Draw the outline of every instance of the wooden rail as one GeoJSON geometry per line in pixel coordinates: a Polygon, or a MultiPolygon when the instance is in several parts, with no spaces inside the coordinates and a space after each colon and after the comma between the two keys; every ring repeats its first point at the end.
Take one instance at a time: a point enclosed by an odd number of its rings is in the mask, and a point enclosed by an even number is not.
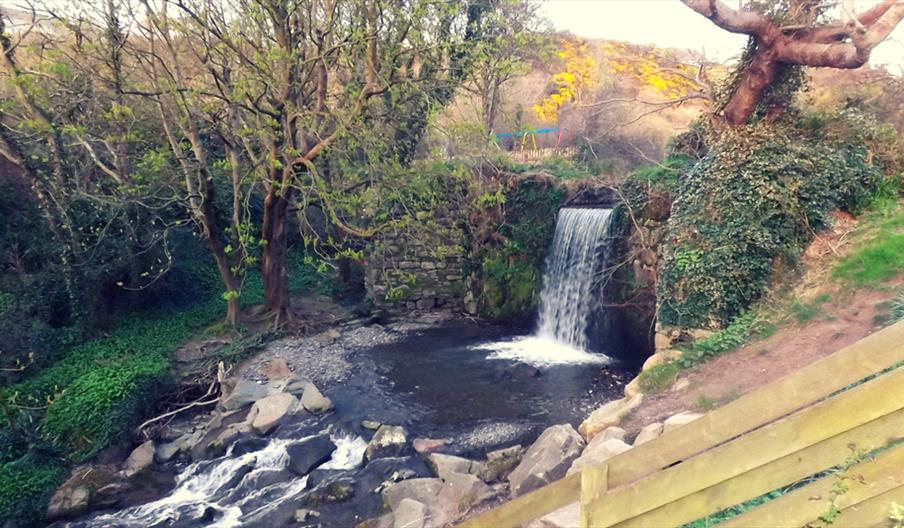
{"type": "Polygon", "coordinates": [[[603,466],[590,468],[511,501],[462,523],[462,528],[502,528],[519,526],[576,502],[581,502],[582,527],[677,526],[705,517],[819,473],[829,472],[828,476],[749,511],[725,526],[801,526],[837,508],[837,526],[869,526],[886,521],[891,502],[904,503],[904,470],[893,476],[889,470],[904,463],[904,448],[892,447],[875,458],[845,469],[858,475],[845,494],[832,494],[831,489],[840,477],[831,471],[851,460],[853,446],[858,453],[879,449],[904,438],[904,369],[882,373],[904,361],[904,323],[898,323],[752,392],[683,427],[607,460],[603,466]]]}

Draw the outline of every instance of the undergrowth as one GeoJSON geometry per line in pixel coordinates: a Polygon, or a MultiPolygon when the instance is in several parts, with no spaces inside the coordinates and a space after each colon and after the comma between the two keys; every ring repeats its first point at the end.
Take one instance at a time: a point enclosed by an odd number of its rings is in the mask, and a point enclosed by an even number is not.
{"type": "MultiPolygon", "coordinates": [[[[162,308],[153,312],[137,313],[123,318],[108,335],[71,347],[62,359],[18,383],[0,389],[0,404],[8,424],[0,428],[0,518],[29,523],[41,518],[49,495],[64,477],[70,464],[84,461],[109,446],[128,438],[134,428],[177,381],[171,370],[170,355],[183,343],[221,318],[225,311],[225,304],[217,290],[218,282],[207,277],[198,277],[210,285],[204,300],[193,304],[162,308]]],[[[326,282],[308,265],[293,271],[289,289],[296,293],[326,282]]],[[[247,277],[242,299],[246,305],[262,302],[263,291],[259,274],[247,277]]],[[[242,353],[261,345],[250,336],[237,338],[237,345],[223,350],[222,359],[238,361],[242,353]]]]}
{"type": "Polygon", "coordinates": [[[858,234],[855,250],[841,259],[831,272],[832,278],[855,287],[879,287],[885,282],[894,278],[904,271],[904,208],[897,207],[889,211],[889,209],[866,216],[867,224],[858,234]]]}

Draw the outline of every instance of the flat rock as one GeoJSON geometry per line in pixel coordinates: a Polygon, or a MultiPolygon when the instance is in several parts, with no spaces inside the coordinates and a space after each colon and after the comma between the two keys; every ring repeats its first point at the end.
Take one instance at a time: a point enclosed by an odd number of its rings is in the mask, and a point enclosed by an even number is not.
{"type": "Polygon", "coordinates": [[[643,399],[643,395],[639,394],[631,398],[624,398],[612,401],[605,404],[596,410],[582,423],[578,429],[583,437],[589,441],[600,432],[611,426],[618,425],[625,416],[642,403],[643,399]]]}
{"type": "Polygon", "coordinates": [[[479,474],[481,470],[481,463],[456,456],[434,453],[427,456],[426,461],[428,467],[436,476],[445,481],[454,473],[470,474],[475,475],[479,474]]]}
{"type": "Polygon", "coordinates": [[[407,432],[402,426],[396,426],[382,425],[376,432],[368,444],[365,453],[365,459],[369,461],[377,458],[399,456],[405,449],[407,442],[407,432]]]}
{"type": "Polygon", "coordinates": [[[363,428],[374,431],[378,430],[383,424],[379,422],[370,420],[362,420],[361,424],[363,428]]]}
{"type": "Polygon", "coordinates": [[[634,446],[638,446],[658,438],[662,434],[664,427],[663,423],[655,422],[643,427],[638,434],[633,443],[634,446]]]}
{"type": "Polygon", "coordinates": [[[155,445],[153,440],[148,440],[133,450],[123,465],[123,473],[125,477],[130,477],[139,473],[153,465],[155,452],[155,445]]]}
{"type": "Polygon", "coordinates": [[[329,411],[334,407],[330,399],[323,396],[316,386],[312,383],[308,383],[303,392],[301,400],[301,404],[304,409],[312,413],[317,414],[329,411]]]}
{"type": "Polygon", "coordinates": [[[313,469],[329,460],[336,449],[336,447],[327,435],[317,435],[286,446],[286,451],[289,458],[288,468],[293,472],[299,476],[307,475],[313,469]]]}
{"type": "Polygon", "coordinates": [[[393,528],[424,528],[426,523],[427,511],[427,507],[421,502],[408,498],[404,498],[399,503],[397,508],[393,510],[393,528]]]}
{"type": "Polygon", "coordinates": [[[672,416],[664,421],[663,434],[692,422],[702,417],[704,414],[685,411],[672,416]]]}
{"type": "Polygon", "coordinates": [[[427,504],[436,498],[440,492],[443,486],[443,481],[438,478],[417,478],[402,481],[387,487],[382,491],[382,496],[385,504],[393,511],[397,510],[401,501],[406,498],[415,500],[422,503],[427,504]]]}
{"type": "Polygon", "coordinates": [[[567,473],[569,475],[579,471],[586,466],[598,466],[610,458],[631,449],[630,445],[619,439],[613,438],[602,440],[601,435],[597,435],[590,443],[580,456],[572,464],[567,473]]]}
{"type": "Polygon", "coordinates": [[[292,373],[285,358],[279,356],[274,358],[262,369],[262,373],[271,381],[284,380],[292,377],[292,373]]]}
{"type": "Polygon", "coordinates": [[[561,424],[546,429],[532,446],[528,449],[520,463],[508,477],[513,498],[519,496],[564,477],[571,463],[580,456],[585,444],[580,435],[569,424],[561,424]]]}
{"type": "Polygon", "coordinates": [[[665,349],[657,352],[645,360],[642,367],[643,372],[652,368],[680,358],[682,356],[682,352],[674,349],[665,349]]]}
{"type": "Polygon", "coordinates": [[[288,393],[278,393],[263,398],[254,403],[246,419],[257,433],[263,435],[268,433],[275,427],[288,415],[295,411],[299,402],[296,397],[288,393]]]}

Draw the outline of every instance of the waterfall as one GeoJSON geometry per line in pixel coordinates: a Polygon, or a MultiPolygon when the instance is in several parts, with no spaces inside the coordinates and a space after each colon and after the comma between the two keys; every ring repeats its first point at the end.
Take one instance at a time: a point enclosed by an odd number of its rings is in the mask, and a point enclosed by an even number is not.
{"type": "Polygon", "coordinates": [[[553,244],[547,260],[540,299],[537,336],[580,350],[585,350],[589,347],[587,331],[598,300],[596,294],[608,251],[608,233],[611,217],[611,209],[564,208],[559,212],[553,244]]]}
{"type": "Polygon", "coordinates": [[[612,210],[608,209],[566,208],[559,211],[552,248],[547,259],[540,298],[537,328],[534,335],[503,341],[475,345],[475,349],[492,351],[488,358],[523,361],[538,366],[567,364],[608,363],[611,359],[604,354],[589,352],[592,345],[590,331],[606,333],[607,323],[604,311],[599,309],[601,288],[600,283],[611,249],[609,230],[612,210]]]}

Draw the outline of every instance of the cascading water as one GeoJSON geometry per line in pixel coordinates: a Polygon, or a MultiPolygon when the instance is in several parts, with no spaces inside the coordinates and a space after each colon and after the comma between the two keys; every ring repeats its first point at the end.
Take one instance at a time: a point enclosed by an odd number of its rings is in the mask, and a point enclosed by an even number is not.
{"type": "Polygon", "coordinates": [[[603,315],[599,309],[601,292],[600,281],[610,254],[609,232],[612,215],[611,209],[565,208],[559,211],[552,248],[547,259],[540,299],[537,329],[535,335],[510,341],[486,344],[476,347],[494,351],[490,358],[515,359],[537,365],[569,363],[606,363],[611,360],[605,355],[589,352],[591,340],[588,331],[600,321],[593,320],[603,315]]]}
{"type": "Polygon", "coordinates": [[[559,212],[553,244],[547,263],[540,300],[537,336],[580,350],[588,349],[588,326],[598,300],[594,294],[604,264],[608,246],[607,236],[612,215],[610,209],[565,208],[559,212]]]}

